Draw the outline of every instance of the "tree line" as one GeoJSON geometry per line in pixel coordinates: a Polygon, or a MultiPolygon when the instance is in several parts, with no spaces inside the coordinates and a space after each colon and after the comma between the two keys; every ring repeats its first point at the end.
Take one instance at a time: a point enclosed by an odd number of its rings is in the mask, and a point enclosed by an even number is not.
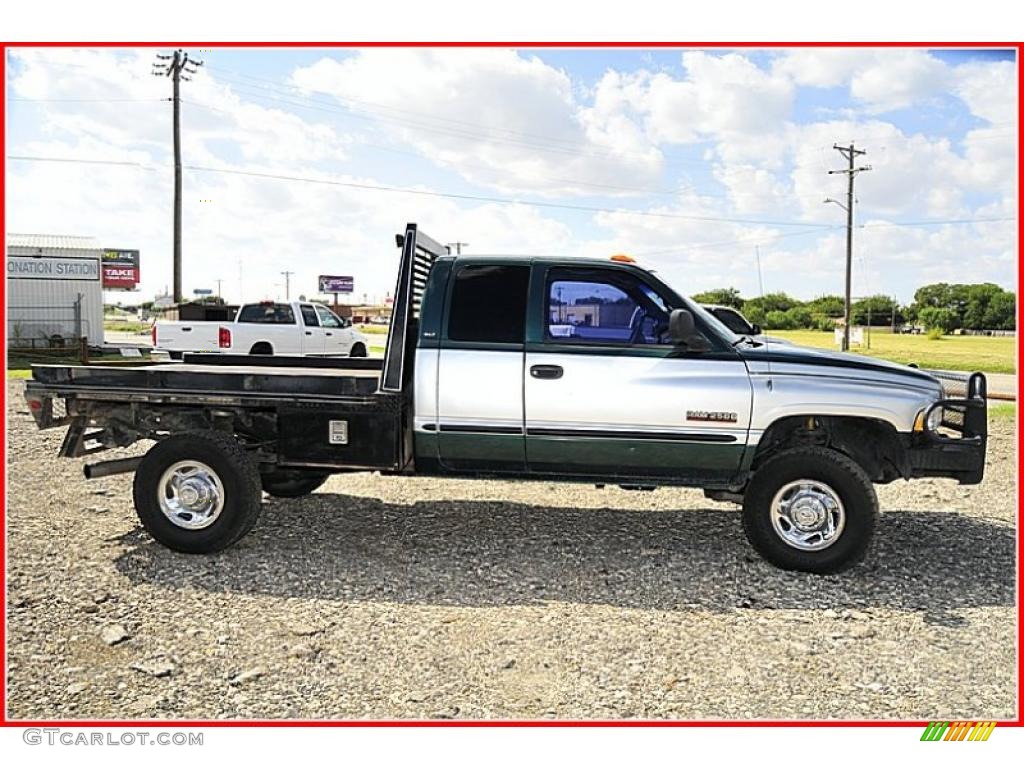
{"type": "MultiPolygon", "coordinates": [[[[911,304],[901,305],[891,297],[879,294],[853,301],[851,312],[853,324],[885,327],[915,325],[948,333],[958,329],[979,330],[1016,330],[1016,298],[1014,292],[1008,291],[993,283],[967,284],[934,283],[918,288],[911,304]]],[[[804,329],[832,330],[845,313],[843,296],[824,295],[808,301],[798,300],[783,292],[770,293],[760,297],[745,299],[736,288],[720,288],[694,295],[693,299],[703,304],[713,304],[732,307],[741,311],[750,322],[771,330],[804,329]]]]}

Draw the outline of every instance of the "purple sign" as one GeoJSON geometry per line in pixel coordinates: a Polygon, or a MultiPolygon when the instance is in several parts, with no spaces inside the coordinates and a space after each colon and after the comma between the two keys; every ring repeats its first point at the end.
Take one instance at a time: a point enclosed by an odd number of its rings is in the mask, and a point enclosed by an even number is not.
{"type": "Polygon", "coordinates": [[[354,290],[354,278],[351,276],[339,276],[319,275],[319,293],[352,293],[354,290]]]}

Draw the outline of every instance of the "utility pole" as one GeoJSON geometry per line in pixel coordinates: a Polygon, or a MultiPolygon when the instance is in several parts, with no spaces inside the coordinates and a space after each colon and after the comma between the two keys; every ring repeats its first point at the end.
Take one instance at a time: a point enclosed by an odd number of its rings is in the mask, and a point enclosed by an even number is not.
{"type": "Polygon", "coordinates": [[[221,289],[222,279],[218,277],[215,281],[217,284],[217,294],[218,298],[222,298],[221,289]]]}
{"type": "Polygon", "coordinates": [[[847,202],[845,206],[834,199],[828,198],[824,201],[834,203],[847,210],[847,237],[845,281],[844,328],[842,346],[842,351],[848,351],[850,343],[851,303],[852,258],[854,194],[854,179],[859,172],[871,170],[871,166],[865,166],[855,167],[855,160],[857,156],[866,155],[866,150],[859,150],[855,148],[855,144],[851,142],[848,147],[835,144],[834,149],[840,152],[848,161],[848,168],[828,171],[829,175],[844,173],[848,175],[848,183],[847,202]]]}
{"type": "Polygon", "coordinates": [[[177,304],[182,303],[182,274],[181,241],[182,217],[181,208],[182,174],[180,128],[180,80],[189,81],[203,63],[200,59],[192,59],[183,49],[176,49],[172,55],[158,54],[153,65],[152,75],[162,77],[166,76],[172,79],[174,172],[173,275],[173,301],[177,304]]]}
{"type": "Polygon", "coordinates": [[[449,254],[450,254],[453,247],[456,251],[456,255],[461,255],[461,248],[465,246],[467,248],[470,244],[467,242],[463,242],[455,241],[457,242],[447,243],[445,246],[449,254]]]}
{"type": "Polygon", "coordinates": [[[292,271],[282,271],[280,274],[284,275],[285,281],[285,300],[288,301],[290,300],[290,276],[296,273],[292,271]]]}
{"type": "Polygon", "coordinates": [[[872,318],[872,306],[871,297],[869,297],[867,301],[867,348],[870,350],[871,346],[872,318]]]}

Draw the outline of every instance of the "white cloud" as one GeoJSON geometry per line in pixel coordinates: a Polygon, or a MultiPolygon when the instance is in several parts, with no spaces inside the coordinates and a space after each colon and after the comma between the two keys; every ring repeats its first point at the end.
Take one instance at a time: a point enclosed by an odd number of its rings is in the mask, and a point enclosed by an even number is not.
{"type": "Polygon", "coordinates": [[[854,74],[875,64],[878,59],[878,49],[862,48],[801,48],[788,51],[777,57],[773,63],[773,69],[776,73],[790,77],[796,85],[823,88],[846,86],[854,74]]]}
{"type": "Polygon", "coordinates": [[[397,49],[367,49],[344,59],[326,58],[293,72],[292,82],[309,93],[327,93],[353,109],[373,116],[388,135],[408,143],[433,162],[452,169],[470,181],[503,191],[528,191],[538,195],[594,194],[595,188],[611,193],[654,183],[661,168],[661,154],[623,112],[603,116],[601,108],[586,110],[577,102],[569,75],[534,57],[503,49],[397,49]]]}
{"type": "Polygon", "coordinates": [[[848,87],[850,95],[870,113],[879,113],[904,108],[932,97],[948,88],[951,73],[947,65],[927,51],[911,49],[800,49],[784,53],[773,63],[773,71],[791,78],[796,85],[824,88],[848,87]]]}
{"type": "Polygon", "coordinates": [[[955,68],[953,91],[963,99],[974,115],[993,124],[1008,127],[1016,123],[1017,105],[1016,99],[1007,97],[1016,92],[1017,69],[1013,62],[1001,61],[999,62],[969,62],[955,68]]]}
{"type": "Polygon", "coordinates": [[[865,103],[871,112],[882,112],[908,107],[938,93],[947,86],[949,71],[945,64],[926,52],[910,50],[880,52],[874,65],[858,70],[851,79],[850,92],[854,98],[865,103]]]}
{"type": "Polygon", "coordinates": [[[790,115],[794,93],[792,83],[785,77],[761,69],[745,56],[738,54],[713,55],[697,51],[682,53],[682,63],[686,71],[685,77],[678,79],[665,72],[653,73],[641,71],[634,73],[607,72],[597,84],[595,110],[606,115],[632,113],[642,118],[651,140],[658,143],[686,144],[721,135],[751,135],[768,132],[781,128],[790,115]]]}

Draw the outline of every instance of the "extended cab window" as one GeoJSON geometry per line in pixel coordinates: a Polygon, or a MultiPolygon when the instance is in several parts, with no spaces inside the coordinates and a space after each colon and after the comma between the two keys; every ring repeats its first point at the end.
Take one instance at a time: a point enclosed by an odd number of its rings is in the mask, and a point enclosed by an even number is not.
{"type": "Polygon", "coordinates": [[[238,323],[283,324],[296,324],[295,314],[290,305],[286,304],[266,303],[268,304],[252,304],[244,306],[239,312],[238,323]]]}
{"type": "Polygon", "coordinates": [[[668,344],[668,310],[662,298],[651,288],[632,276],[621,272],[594,270],[553,270],[549,276],[546,318],[546,339],[554,341],[585,342],[623,344],[668,344]]]}
{"type": "Polygon", "coordinates": [[[526,266],[479,265],[462,267],[456,275],[451,298],[447,339],[458,341],[507,343],[522,343],[524,339],[527,292],[530,268],[526,266]]]}
{"type": "Polygon", "coordinates": [[[312,305],[300,305],[300,309],[304,325],[308,327],[316,327],[320,326],[315,309],[312,305]]]}

